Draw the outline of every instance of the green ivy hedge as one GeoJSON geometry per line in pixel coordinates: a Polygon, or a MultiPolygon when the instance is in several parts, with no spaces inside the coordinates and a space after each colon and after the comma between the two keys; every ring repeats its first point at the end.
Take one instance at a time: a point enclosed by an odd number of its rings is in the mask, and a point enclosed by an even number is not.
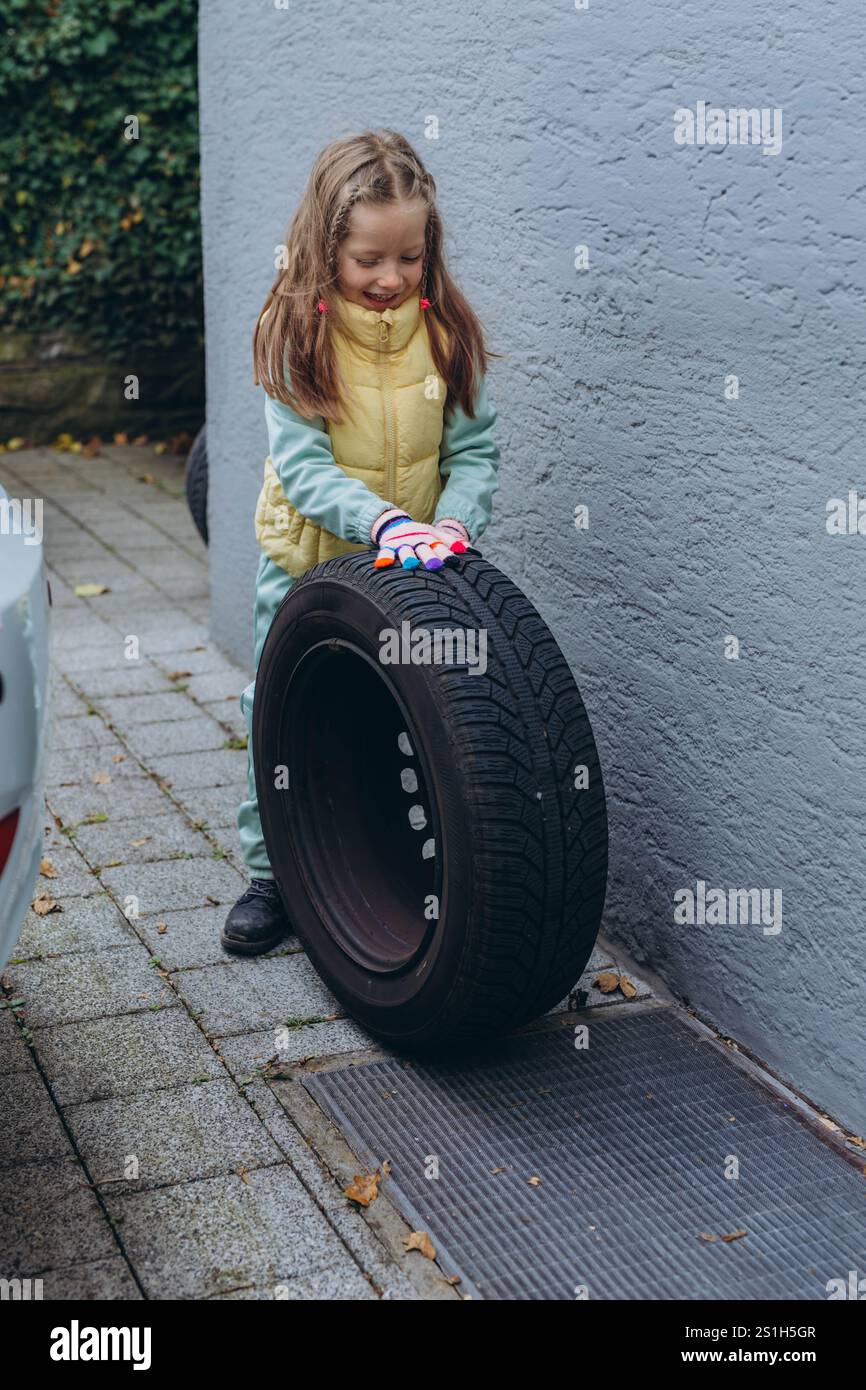
{"type": "Polygon", "coordinates": [[[202,307],[197,88],[197,0],[0,0],[0,329],[69,330],[115,358],[134,350],[165,347],[202,336],[202,307]]]}

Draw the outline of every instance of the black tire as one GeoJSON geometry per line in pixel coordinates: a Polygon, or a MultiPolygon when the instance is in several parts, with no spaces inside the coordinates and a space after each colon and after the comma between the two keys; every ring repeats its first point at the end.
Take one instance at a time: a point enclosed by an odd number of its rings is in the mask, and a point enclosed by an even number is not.
{"type": "Polygon", "coordinates": [[[208,488],[208,464],[206,444],[206,426],[202,426],[195,438],[187,458],[185,476],[186,494],[189,510],[195,525],[204,544],[208,545],[208,527],[207,510],[208,488]]]}
{"type": "Polygon", "coordinates": [[[440,572],[375,570],[368,551],[318,565],[294,584],[274,617],[258,667],[253,722],[253,753],[260,812],[268,855],[288,914],[316,969],[345,1007],[373,1034],[400,1049],[461,1045],[517,1028],[565,998],[587,963],[598,931],[607,883],[607,818],[601,770],[587,713],[564,657],[534,606],[508,578],[472,551],[440,572]],[[486,674],[471,674],[467,664],[382,664],[381,633],[407,622],[416,642],[419,628],[487,631],[486,674]],[[576,790],[576,766],[586,766],[589,785],[576,790]]]}

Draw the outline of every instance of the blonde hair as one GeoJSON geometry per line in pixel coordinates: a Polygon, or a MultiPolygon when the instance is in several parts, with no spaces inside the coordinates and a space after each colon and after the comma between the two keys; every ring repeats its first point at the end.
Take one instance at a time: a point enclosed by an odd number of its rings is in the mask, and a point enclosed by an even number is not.
{"type": "Polygon", "coordinates": [[[349,216],[354,205],[419,200],[427,206],[426,241],[420,291],[431,303],[424,313],[437,372],[447,386],[445,410],[457,402],[471,418],[477,377],[498,354],[487,351],[480,322],[447,271],[443,248],[443,227],[436,205],[436,184],[409,142],[392,130],[382,129],[335,139],[318,156],[286,237],[286,266],[278,272],[253,333],[253,380],[305,418],[318,414],[340,423],[340,408],[350,397],[339,372],[332,334],[341,323],[337,299],[327,293],[337,282],[337,252],[348,231],[349,216]],[[324,297],[329,311],[320,314],[316,305],[324,297]]]}

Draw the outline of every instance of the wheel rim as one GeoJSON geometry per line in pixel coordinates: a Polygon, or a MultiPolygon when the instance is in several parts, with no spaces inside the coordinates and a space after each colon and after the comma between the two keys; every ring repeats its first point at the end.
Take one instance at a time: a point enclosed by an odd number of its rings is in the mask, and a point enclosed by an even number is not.
{"type": "Polygon", "coordinates": [[[438,807],[421,740],[396,689],[377,662],[351,642],[333,638],[310,647],[292,671],[283,700],[279,745],[285,751],[290,783],[286,798],[286,830],[297,869],[320,923],[342,951],[364,970],[382,974],[405,972],[429,946],[440,916],[443,847],[438,807]]]}

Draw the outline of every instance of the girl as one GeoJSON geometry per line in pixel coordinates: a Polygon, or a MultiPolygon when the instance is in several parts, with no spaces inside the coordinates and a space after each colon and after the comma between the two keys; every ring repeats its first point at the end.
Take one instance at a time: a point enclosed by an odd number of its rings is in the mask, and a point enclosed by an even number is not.
{"type": "MultiPolygon", "coordinates": [[[[479,538],[489,523],[500,454],[490,434],[497,415],[487,402],[484,376],[490,357],[479,321],[446,270],[435,183],[408,142],[394,131],[380,130],[335,140],[320,153],[287,237],[285,269],[279,271],[253,335],[254,382],[265,387],[269,451],[254,521],[261,552],[253,614],[256,670],[273,616],[295,578],[320,561],[375,545],[375,566],[438,567],[479,538]]],[[[254,955],[272,948],[290,930],[266,853],[258,811],[252,755],[253,681],[240,696],[248,731],[248,796],[237,813],[241,850],[252,881],[227,916],[221,940],[228,951],[254,955]]]]}

